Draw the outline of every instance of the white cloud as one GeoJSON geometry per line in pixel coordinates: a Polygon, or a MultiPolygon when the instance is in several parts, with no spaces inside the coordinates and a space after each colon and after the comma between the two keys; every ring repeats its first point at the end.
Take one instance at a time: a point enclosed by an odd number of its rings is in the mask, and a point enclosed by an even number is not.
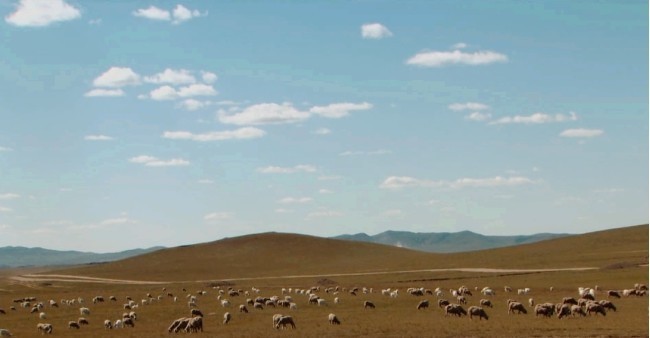
{"type": "Polygon", "coordinates": [[[222,131],[197,134],[185,131],[164,131],[162,138],[173,139],[188,140],[204,142],[209,141],[215,141],[235,139],[250,139],[263,137],[266,133],[264,130],[252,127],[245,127],[234,130],[222,131]]]}
{"type": "Polygon", "coordinates": [[[206,71],[201,71],[202,77],[203,82],[207,84],[211,84],[217,81],[218,77],[215,73],[210,72],[206,71]]]}
{"type": "Polygon", "coordinates": [[[452,51],[436,51],[419,53],[410,58],[406,62],[405,64],[426,67],[439,67],[454,64],[479,65],[483,65],[498,62],[507,62],[508,58],[506,55],[490,51],[482,51],[471,53],[462,52],[458,50],[452,51]]]}
{"type": "Polygon", "coordinates": [[[491,119],[492,115],[489,113],[474,112],[464,117],[467,120],[476,121],[480,122],[485,121],[491,119]]]}
{"type": "Polygon", "coordinates": [[[0,146],[0,152],[9,152],[14,150],[12,148],[0,146]]]}
{"type": "Polygon", "coordinates": [[[298,198],[290,197],[286,197],[279,200],[278,199],[278,203],[285,204],[303,204],[312,202],[313,199],[308,197],[302,197],[298,198]]]}
{"type": "Polygon", "coordinates": [[[501,118],[495,121],[490,122],[491,125],[498,124],[538,124],[558,122],[574,121],[578,120],[576,113],[570,111],[569,115],[559,114],[552,115],[544,113],[535,113],[531,115],[527,116],[515,115],[517,116],[509,116],[501,118]]]}
{"type": "Polygon", "coordinates": [[[297,165],[293,167],[284,167],[272,166],[257,168],[257,172],[268,174],[288,174],[302,172],[315,172],[316,168],[311,165],[297,165]]]}
{"type": "Polygon", "coordinates": [[[196,83],[196,79],[191,73],[190,71],[183,69],[176,70],[168,68],[163,71],[163,72],[150,76],[144,78],[145,82],[156,84],[171,84],[175,85],[190,84],[196,83]]]}
{"type": "Polygon", "coordinates": [[[173,87],[166,85],[165,85],[151,91],[150,94],[150,98],[154,100],[160,101],[167,100],[174,100],[179,97],[176,91],[173,87]]]}
{"type": "Polygon", "coordinates": [[[7,207],[1,206],[0,207],[0,212],[10,212],[14,210],[12,209],[7,207]]]}
{"type": "Polygon", "coordinates": [[[450,110],[457,111],[471,110],[475,111],[486,110],[490,108],[489,106],[482,103],[472,102],[467,102],[465,103],[454,103],[449,105],[448,107],[450,110]]]}
{"type": "Polygon", "coordinates": [[[318,192],[321,194],[329,194],[334,193],[330,190],[326,189],[320,189],[318,192]]]}
{"type": "Polygon", "coordinates": [[[146,166],[160,167],[175,166],[184,166],[191,165],[189,161],[179,158],[172,159],[168,160],[160,160],[155,157],[144,155],[134,157],[128,160],[133,163],[143,164],[146,166]]]}
{"type": "Polygon", "coordinates": [[[379,23],[368,23],[370,24],[365,24],[361,26],[361,34],[363,38],[368,39],[379,39],[392,36],[392,32],[385,26],[379,23]]]}
{"type": "Polygon", "coordinates": [[[103,135],[86,135],[84,138],[84,140],[93,141],[108,141],[113,140],[113,138],[109,136],[103,135]]]}
{"type": "Polygon", "coordinates": [[[493,178],[462,178],[452,181],[438,181],[426,180],[409,177],[390,176],[383,181],[380,185],[380,188],[391,189],[397,189],[411,187],[427,187],[431,188],[440,187],[454,188],[475,187],[488,187],[513,186],[535,183],[530,179],[525,177],[510,177],[506,178],[498,176],[493,178]]]}
{"type": "Polygon", "coordinates": [[[381,155],[390,154],[393,152],[389,150],[379,149],[380,150],[370,151],[347,151],[340,153],[339,152],[339,156],[346,156],[365,155],[381,155]]]}
{"type": "Polygon", "coordinates": [[[312,132],[315,134],[318,135],[327,135],[331,133],[331,130],[327,128],[320,128],[312,132]]]}
{"type": "Polygon", "coordinates": [[[190,111],[194,111],[211,105],[213,103],[210,101],[202,101],[194,99],[186,99],[179,103],[180,107],[190,111]]]}
{"type": "Polygon", "coordinates": [[[191,10],[187,8],[182,5],[178,4],[172,12],[173,19],[172,23],[177,24],[187,21],[193,18],[208,15],[206,14],[199,13],[201,12],[197,10],[191,10]]]}
{"type": "Polygon", "coordinates": [[[213,221],[226,220],[231,218],[232,217],[232,213],[226,212],[215,212],[207,214],[202,218],[207,221],[213,221]]]}
{"type": "Polygon", "coordinates": [[[125,95],[124,91],[121,89],[109,89],[97,88],[89,91],[84,94],[84,96],[89,97],[120,97],[125,95]]]}
{"type": "Polygon", "coordinates": [[[301,112],[288,103],[281,104],[271,103],[263,103],[250,106],[246,108],[241,112],[231,115],[227,115],[224,111],[220,111],[218,115],[219,121],[227,124],[246,125],[278,124],[299,122],[305,120],[310,116],[309,112],[301,112]]]}
{"type": "Polygon", "coordinates": [[[600,136],[605,133],[604,132],[604,131],[600,129],[587,129],[579,128],[577,129],[567,129],[560,133],[561,138],[562,137],[577,138],[590,138],[600,136]]]}
{"type": "Polygon", "coordinates": [[[217,95],[217,91],[211,85],[203,84],[191,84],[191,85],[184,87],[179,88],[178,92],[178,96],[183,98],[187,97],[204,96],[212,96],[217,95]]]}
{"type": "Polygon", "coordinates": [[[137,223],[137,222],[126,217],[118,217],[120,218],[115,218],[103,220],[100,225],[115,225],[128,224],[132,224],[137,223]]]}
{"type": "Polygon", "coordinates": [[[109,87],[114,88],[121,87],[129,85],[136,85],[140,84],[140,75],[134,72],[131,68],[125,67],[112,67],[93,80],[93,85],[97,87],[109,87]]]}
{"type": "Polygon", "coordinates": [[[22,27],[42,27],[57,22],[69,21],[81,17],[81,11],[62,0],[20,0],[17,6],[16,11],[6,16],[5,21],[12,25],[22,27]]]}
{"type": "Polygon", "coordinates": [[[317,114],[323,117],[330,118],[340,118],[349,115],[349,111],[363,110],[367,110],[372,108],[372,104],[365,102],[357,104],[355,103],[336,103],[325,106],[315,106],[308,110],[312,113],[317,114]]]}
{"type": "Polygon", "coordinates": [[[4,200],[15,199],[19,198],[21,196],[19,194],[11,193],[2,193],[4,194],[0,194],[0,200],[4,200]]]}
{"type": "Polygon", "coordinates": [[[154,6],[151,6],[145,9],[139,9],[133,12],[132,14],[137,17],[141,17],[153,20],[167,21],[171,20],[171,15],[169,11],[165,10],[159,8],[154,6]]]}
{"type": "Polygon", "coordinates": [[[278,208],[274,210],[274,212],[279,213],[291,213],[294,211],[292,210],[282,208],[278,208]]]}

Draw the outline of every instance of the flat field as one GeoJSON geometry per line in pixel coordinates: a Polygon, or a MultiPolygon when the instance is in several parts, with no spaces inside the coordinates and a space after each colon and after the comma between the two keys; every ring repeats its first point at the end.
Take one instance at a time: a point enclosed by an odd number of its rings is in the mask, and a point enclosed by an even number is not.
{"type": "MultiPolygon", "coordinates": [[[[201,268],[190,264],[202,264],[196,259],[169,265],[166,270],[148,279],[146,264],[160,257],[147,255],[125,262],[52,270],[0,270],[0,306],[7,314],[0,314],[0,328],[8,329],[16,337],[38,337],[36,323],[43,322],[54,324],[54,336],[73,337],[170,337],[167,328],[175,318],[191,316],[187,296],[195,295],[197,306],[204,314],[204,332],[197,335],[212,337],[356,337],[609,337],[648,336],[649,296],[607,298],[606,290],[632,289],[635,283],[648,284],[648,227],[644,225],[573,237],[574,243],[553,240],[528,247],[529,256],[488,264],[491,258],[526,253],[526,246],[476,252],[462,255],[425,255],[423,264],[404,261],[402,268],[395,262],[420,256],[417,252],[372,246],[372,254],[355,247],[361,263],[354,269],[355,255],[349,255],[338,274],[329,261],[320,265],[329,256],[321,256],[331,242],[321,243],[319,239],[288,235],[286,239],[303,248],[302,256],[291,258],[298,263],[291,269],[272,269],[282,257],[270,255],[258,257],[256,274],[249,271],[253,262],[240,263],[245,269],[237,269],[237,262],[249,258],[243,251],[259,254],[249,248],[238,251],[241,256],[227,266],[234,269],[227,274],[211,272],[200,275],[201,268]],[[603,316],[570,317],[565,319],[536,317],[528,301],[559,303],[565,297],[579,298],[578,287],[596,288],[596,299],[610,299],[618,309],[603,316]],[[485,307],[489,320],[447,317],[437,303],[440,298],[455,302],[449,291],[466,285],[472,293],[465,308],[478,304],[480,299],[489,299],[494,307],[485,307]],[[238,306],[260,296],[291,296],[298,309],[265,306],[261,311],[247,304],[249,313],[239,313],[238,306]],[[105,319],[116,320],[122,317],[128,296],[137,302],[135,327],[109,330],[102,327],[105,319]],[[45,320],[12,300],[25,297],[34,297],[45,304],[45,320]],[[135,280],[133,282],[96,282],[62,281],[55,274],[135,280]],[[292,315],[297,329],[276,330],[272,325],[272,316],[277,313],[292,315]],[[90,308],[89,325],[77,329],[68,329],[68,322],[78,320],[81,305],[90,308]],[[575,252],[570,260],[575,268],[593,268],[586,270],[533,271],[537,269],[571,268],[561,262],[563,250],[575,252]],[[527,305],[528,314],[508,314],[506,303],[509,298],[527,305]],[[460,267],[503,269],[488,272],[449,270],[444,258],[450,258],[460,267]],[[309,304],[307,295],[295,291],[319,288],[315,293],[327,302],[322,306],[309,304]],[[411,287],[433,290],[440,288],[444,293],[441,297],[429,294],[414,297],[406,291],[411,287]],[[591,240],[601,241],[603,236],[620,241],[601,246],[604,251],[597,252],[591,240]],[[373,254],[386,259],[386,267],[380,270],[381,264],[367,267],[373,254]],[[327,320],[328,313],[335,313],[343,324],[331,326],[327,320]],[[479,291],[487,285],[496,291],[495,296],[482,296],[479,291]],[[84,298],[84,304],[63,305],[62,300],[84,298]],[[430,308],[417,311],[416,306],[423,299],[429,300],[430,308]],[[240,296],[220,295],[220,290],[241,290],[240,296]],[[381,289],[399,290],[397,298],[382,294],[381,289]],[[142,273],[118,268],[140,264],[142,273]],[[232,313],[231,323],[222,324],[224,312],[232,313]],[[374,302],[376,309],[363,309],[364,300],[374,302]],[[629,236],[635,232],[635,240],[615,245],[629,236]],[[93,304],[94,296],[103,296],[106,302],[93,304]],[[517,295],[517,289],[531,288],[527,295],[517,295]],[[232,307],[222,307],[219,298],[229,300],[232,307]],[[58,307],[49,306],[50,298],[58,303],[58,307]],[[514,292],[504,292],[504,286],[510,286],[514,292]],[[149,294],[155,299],[143,305],[149,294]],[[356,295],[349,293],[354,288],[360,288],[356,295]],[[339,292],[325,291],[338,286],[339,292]],[[109,301],[109,296],[115,296],[118,301],[109,301]],[[548,250],[548,256],[536,254],[548,250]],[[581,262],[579,254],[587,264],[575,264],[581,262]],[[319,269],[329,271],[318,275],[319,269]],[[178,298],[175,302],[168,292],[178,298]],[[373,291],[364,294],[363,288],[373,291]],[[28,277],[35,273],[42,277],[28,277]],[[324,246],[313,246],[317,242],[324,246]]],[[[347,245],[356,246],[354,242],[334,243],[334,249],[343,250],[347,245]]],[[[265,237],[255,238],[256,245],[265,248],[265,237]]],[[[220,252],[220,242],[213,242],[213,251],[220,252]]],[[[287,254],[281,246],[277,252],[287,254]]]]}

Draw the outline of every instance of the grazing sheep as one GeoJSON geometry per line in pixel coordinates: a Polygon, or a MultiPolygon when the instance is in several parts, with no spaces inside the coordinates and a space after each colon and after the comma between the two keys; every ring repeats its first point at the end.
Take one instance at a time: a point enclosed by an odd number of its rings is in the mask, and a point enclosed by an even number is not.
{"type": "Polygon", "coordinates": [[[221,301],[221,306],[225,308],[228,307],[230,307],[231,306],[231,302],[230,304],[229,300],[224,300],[226,299],[222,300],[221,301]]]}
{"type": "Polygon", "coordinates": [[[119,320],[116,320],[114,325],[113,327],[117,329],[119,328],[123,328],[124,326],[124,325],[121,319],[117,319],[119,320]]]}
{"type": "Polygon", "coordinates": [[[45,320],[47,316],[45,312],[40,312],[39,314],[39,318],[44,320],[44,318],[45,320]]]}
{"type": "Polygon", "coordinates": [[[564,297],[562,303],[563,304],[578,305],[578,302],[572,297],[564,297]]]}
{"type": "Polygon", "coordinates": [[[179,332],[180,330],[184,330],[189,322],[190,318],[183,317],[173,321],[171,325],[168,328],[168,332],[179,332]]]}
{"type": "Polygon", "coordinates": [[[529,302],[530,307],[534,307],[535,303],[534,299],[533,298],[529,298],[528,302],[529,302]]]}
{"type": "Polygon", "coordinates": [[[337,316],[333,313],[330,313],[328,316],[329,325],[330,324],[340,325],[341,323],[337,316]]]}
{"type": "Polygon", "coordinates": [[[198,316],[204,317],[203,316],[202,312],[198,309],[191,309],[191,317],[198,316]]]}
{"type": "Polygon", "coordinates": [[[582,295],[581,299],[591,300],[593,301],[595,300],[595,296],[589,293],[584,293],[586,294],[582,295]]]}
{"type": "Polygon", "coordinates": [[[558,310],[557,308],[557,318],[560,319],[563,317],[566,317],[571,314],[571,306],[576,306],[578,305],[562,304],[558,310]]]}
{"type": "Polygon", "coordinates": [[[73,321],[69,321],[68,324],[68,328],[70,329],[74,328],[75,329],[80,329],[80,325],[77,322],[73,321]]]}
{"type": "Polygon", "coordinates": [[[508,304],[508,312],[509,314],[512,313],[513,315],[515,310],[519,312],[517,313],[520,314],[522,313],[527,314],[527,311],[522,303],[516,302],[513,301],[508,304]]]}
{"type": "Polygon", "coordinates": [[[608,297],[610,297],[621,298],[620,293],[618,291],[612,290],[608,290],[607,293],[608,297]]]}
{"type": "Polygon", "coordinates": [[[262,310],[264,309],[264,305],[263,304],[259,302],[255,302],[253,306],[255,310],[256,309],[262,310]]]}
{"type": "Polygon", "coordinates": [[[423,300],[418,303],[417,308],[418,310],[423,309],[425,309],[429,307],[429,301],[427,300],[423,300]]]}
{"type": "Polygon", "coordinates": [[[229,312],[225,312],[227,313],[224,313],[223,318],[224,318],[223,320],[223,324],[228,324],[230,321],[232,317],[230,313],[229,312]]]}
{"type": "Polygon", "coordinates": [[[84,316],[85,315],[90,315],[90,309],[83,307],[79,309],[80,313],[80,315],[84,316]]]}
{"type": "Polygon", "coordinates": [[[447,316],[451,314],[460,317],[463,315],[467,315],[467,312],[461,305],[457,304],[450,304],[445,306],[445,316],[447,316]]]}
{"type": "Polygon", "coordinates": [[[444,308],[446,306],[450,304],[450,302],[444,299],[440,299],[439,301],[438,299],[438,305],[440,308],[444,308]]]}
{"type": "Polygon", "coordinates": [[[604,308],[607,310],[611,310],[616,311],[616,308],[612,302],[607,300],[601,300],[597,303],[599,304],[604,308]]]}
{"type": "Polygon", "coordinates": [[[247,307],[243,304],[242,303],[239,307],[239,312],[242,313],[248,313],[248,311],[247,307]]]}
{"type": "Polygon", "coordinates": [[[297,304],[292,302],[289,307],[291,310],[297,310],[297,304]]]}
{"type": "Polygon", "coordinates": [[[89,325],[89,323],[87,319],[83,317],[79,317],[77,323],[80,325],[89,325]]]}
{"type": "MultiPolygon", "coordinates": [[[[122,320],[122,323],[125,328],[126,327],[128,326],[133,328],[135,326],[134,321],[132,318],[126,318],[122,320]]],[[[201,317],[196,317],[199,318],[201,317]]]]}
{"type": "Polygon", "coordinates": [[[285,329],[287,325],[291,325],[292,329],[295,329],[296,327],[292,317],[290,316],[282,316],[278,318],[274,328],[279,329],[281,325],[283,329],[285,329]]]}
{"type": "Polygon", "coordinates": [[[486,299],[481,299],[479,303],[482,306],[484,306],[492,308],[493,306],[490,300],[486,299]]]}
{"type": "Polygon", "coordinates": [[[597,303],[591,303],[587,304],[587,310],[586,308],[587,314],[591,315],[592,312],[596,314],[600,313],[601,314],[604,316],[606,316],[606,312],[604,307],[601,305],[597,303]]]}
{"type": "Polygon", "coordinates": [[[542,315],[546,317],[550,317],[554,314],[555,310],[555,306],[551,303],[550,305],[545,303],[546,304],[537,304],[534,309],[536,317],[540,315],[542,315]]]}
{"type": "Polygon", "coordinates": [[[467,300],[466,300],[465,296],[459,295],[458,297],[457,295],[457,300],[459,304],[467,304],[467,300]]]}
{"type": "Polygon", "coordinates": [[[366,300],[365,302],[364,300],[364,309],[370,308],[374,309],[375,307],[375,305],[371,302],[366,300]]]}
{"type": "Polygon", "coordinates": [[[6,313],[4,309],[0,308],[0,314],[6,314],[6,313]]]}
{"type": "Polygon", "coordinates": [[[42,333],[40,334],[52,334],[53,330],[53,328],[52,324],[46,323],[38,323],[36,327],[38,328],[36,329],[42,333]]]}
{"type": "Polygon", "coordinates": [[[281,314],[274,314],[272,317],[272,327],[275,327],[278,321],[283,315],[281,314]]]}
{"type": "Polygon", "coordinates": [[[201,317],[192,317],[194,318],[190,318],[185,329],[185,331],[190,333],[202,331],[203,333],[203,321],[202,323],[203,318],[201,317]]]}
{"type": "Polygon", "coordinates": [[[470,319],[472,319],[474,315],[479,317],[479,320],[482,320],[484,317],[487,321],[488,319],[488,317],[486,313],[483,308],[476,306],[470,306],[467,311],[468,311],[470,319]]]}
{"type": "Polygon", "coordinates": [[[113,324],[112,324],[111,320],[107,319],[104,322],[104,327],[107,329],[111,329],[113,328],[113,324]]]}
{"type": "Polygon", "coordinates": [[[571,305],[571,308],[570,308],[572,316],[574,316],[575,318],[576,314],[577,314],[584,317],[586,314],[582,307],[578,305],[571,305]]]}
{"type": "Polygon", "coordinates": [[[325,299],[321,298],[317,299],[317,302],[318,306],[327,306],[327,303],[325,299]]]}
{"type": "Polygon", "coordinates": [[[11,337],[12,335],[10,331],[6,329],[0,329],[0,337],[11,337]]]}

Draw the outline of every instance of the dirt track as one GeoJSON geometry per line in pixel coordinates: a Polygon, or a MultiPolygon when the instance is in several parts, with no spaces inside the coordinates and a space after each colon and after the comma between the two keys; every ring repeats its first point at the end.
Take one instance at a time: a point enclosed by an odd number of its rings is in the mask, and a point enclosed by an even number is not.
{"type": "MultiPolygon", "coordinates": [[[[439,269],[407,270],[389,271],[356,273],[329,274],[313,275],[293,275],[281,276],[255,277],[219,279],[223,281],[234,281],[251,280],[274,279],[299,278],[312,278],[327,277],[350,276],[377,275],[381,275],[401,273],[441,272],[449,272],[453,271],[460,272],[491,273],[531,273],[544,272],[567,271],[582,271],[598,269],[594,267],[579,267],[577,268],[543,269],[501,269],[479,268],[461,268],[439,269]]],[[[123,284],[146,285],[201,282],[209,282],[212,280],[180,281],[146,281],[100,278],[70,275],[48,274],[23,274],[25,275],[11,276],[8,278],[20,283],[53,281],[60,282],[87,283],[123,284]]]]}

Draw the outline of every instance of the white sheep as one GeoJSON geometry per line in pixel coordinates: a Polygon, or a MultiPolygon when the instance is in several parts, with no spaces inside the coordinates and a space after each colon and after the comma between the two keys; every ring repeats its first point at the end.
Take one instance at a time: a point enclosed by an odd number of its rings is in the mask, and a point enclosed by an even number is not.
{"type": "Polygon", "coordinates": [[[221,300],[221,306],[225,308],[231,306],[231,302],[230,304],[229,300],[225,299],[223,300],[221,300]]]}
{"type": "Polygon", "coordinates": [[[112,324],[111,320],[107,319],[104,322],[104,327],[107,329],[111,329],[113,328],[113,324],[112,324]]]}
{"type": "Polygon", "coordinates": [[[86,308],[87,307],[83,307],[79,309],[80,313],[80,315],[90,315],[90,309],[86,308]]]}
{"type": "Polygon", "coordinates": [[[223,318],[223,324],[228,324],[230,321],[232,317],[230,313],[229,312],[225,312],[227,313],[224,313],[223,318]]]}
{"type": "Polygon", "coordinates": [[[46,323],[38,323],[36,327],[41,333],[42,334],[52,334],[53,330],[53,328],[52,324],[46,323]]]}
{"type": "Polygon", "coordinates": [[[321,298],[317,299],[317,302],[318,306],[327,306],[327,303],[325,299],[321,298]]]}
{"type": "Polygon", "coordinates": [[[46,319],[47,316],[45,312],[40,312],[39,314],[39,318],[42,319],[46,319]]]}
{"type": "Polygon", "coordinates": [[[11,337],[12,335],[10,331],[6,329],[0,329],[0,337],[11,337]]]}
{"type": "Polygon", "coordinates": [[[328,320],[330,324],[334,324],[339,325],[342,323],[340,321],[334,313],[330,313],[328,316],[328,320]]]}

